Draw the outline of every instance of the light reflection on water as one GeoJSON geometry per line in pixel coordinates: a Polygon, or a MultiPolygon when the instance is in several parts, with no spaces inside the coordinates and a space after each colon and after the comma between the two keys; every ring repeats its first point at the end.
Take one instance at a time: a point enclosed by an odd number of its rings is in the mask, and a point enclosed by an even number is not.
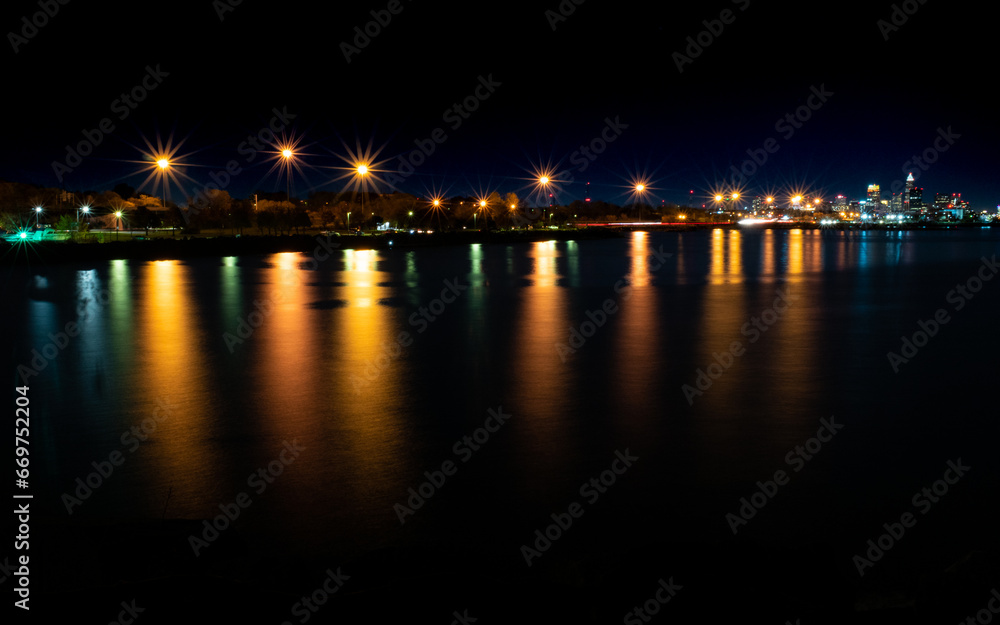
{"type": "Polygon", "coordinates": [[[686,233],[632,233],[623,240],[490,245],[405,251],[345,250],[313,272],[301,254],[186,262],[113,261],[97,268],[56,267],[14,307],[17,350],[24,362],[70,320],[79,319],[79,333],[31,383],[40,408],[48,416],[37,435],[54,460],[38,480],[58,496],[95,460],[120,447],[121,434],[150,415],[161,397],[175,408],[128,460],[121,478],[80,508],[85,515],[158,517],[172,488],[167,516],[206,517],[247,488],[247,475],[276,458],[284,440],[297,439],[306,451],[255,503],[251,533],[295,538],[303,545],[340,541],[329,528],[368,545],[393,541],[399,524],[391,508],[450,454],[453,441],[483,421],[486,409],[501,404],[516,416],[470,463],[447,497],[423,513],[429,519],[479,497],[549,512],[570,499],[581,481],[617,447],[643,450],[647,474],[622,491],[670,487],[729,497],[750,477],[765,477],[789,448],[815,428],[816,419],[846,405],[863,412],[873,398],[870,383],[886,377],[884,353],[897,334],[898,317],[916,318],[942,303],[928,280],[944,285],[996,247],[990,236],[952,242],[914,233],[822,232],[815,230],[714,231],[686,233]],[[681,390],[737,341],[746,349],[690,406],[681,390]],[[792,303],[751,343],[747,323],[772,309],[779,291],[792,295],[792,303]],[[605,321],[564,359],[558,350],[600,310],[605,321]],[[454,279],[466,287],[451,303],[436,302],[454,279]],[[253,330],[237,342],[226,342],[243,321],[253,330]],[[422,306],[436,319],[423,326],[412,321],[422,306]],[[653,251],[672,253],[661,266],[653,251]]]}

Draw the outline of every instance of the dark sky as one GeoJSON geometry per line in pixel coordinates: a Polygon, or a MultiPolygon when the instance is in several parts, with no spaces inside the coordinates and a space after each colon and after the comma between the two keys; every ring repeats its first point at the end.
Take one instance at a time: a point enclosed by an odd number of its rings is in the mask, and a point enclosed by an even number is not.
{"type": "Polygon", "coordinates": [[[315,189],[342,190],[344,145],[379,148],[380,170],[400,170],[400,159],[440,128],[434,151],[408,175],[382,173],[380,190],[398,189],[420,195],[530,190],[530,167],[551,162],[563,184],[558,200],[581,198],[588,180],[594,197],[625,203],[629,178],[645,174],[651,201],[685,201],[691,189],[699,200],[732,179],[732,171],[755,152],[767,160],[742,182],[742,191],[782,194],[793,188],[830,197],[838,192],[861,198],[869,182],[888,189],[912,170],[926,194],[960,192],[978,209],[996,210],[1000,193],[992,173],[997,167],[994,81],[997,53],[990,15],[958,2],[906,2],[907,21],[884,37],[878,20],[891,21],[893,3],[872,2],[859,9],[838,3],[765,3],[758,0],[648,4],[599,0],[494,4],[402,1],[386,26],[347,61],[341,46],[391,3],[242,2],[219,18],[219,1],[176,4],[67,2],[31,37],[11,43],[40,5],[18,0],[4,6],[6,111],[0,178],[82,190],[103,190],[123,181],[138,187],[144,178],[140,148],[173,138],[180,183],[170,189],[170,198],[180,202],[233,160],[240,170],[223,186],[238,198],[255,190],[284,191],[286,181],[270,170],[274,155],[239,149],[243,140],[267,126],[276,108],[294,115],[285,133],[302,140],[296,151],[305,171],[292,182],[296,196],[315,189]],[[59,180],[52,166],[106,118],[113,127],[80,163],[59,180]],[[167,74],[133,110],[114,102],[142,82],[148,66],[167,74]],[[465,119],[444,111],[474,94],[481,78],[495,87],[465,119]],[[814,87],[829,94],[798,128],[777,121],[806,104],[814,87]],[[709,45],[679,71],[673,56],[706,29],[707,20],[719,34],[700,36],[709,45]],[[603,134],[614,139],[592,162],[578,151],[603,134]],[[924,169],[907,161],[927,150],[936,159],[924,169]],[[574,11],[552,27],[546,10],[558,14],[560,6],[574,11]],[[773,154],[761,151],[770,137],[773,154]],[[606,119],[620,123],[605,131],[606,119]]]}

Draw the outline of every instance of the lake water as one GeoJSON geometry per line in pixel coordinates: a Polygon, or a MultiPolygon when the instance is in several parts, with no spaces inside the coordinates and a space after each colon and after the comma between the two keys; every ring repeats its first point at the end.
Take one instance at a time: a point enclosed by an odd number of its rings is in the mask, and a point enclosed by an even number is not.
{"type": "MultiPolygon", "coordinates": [[[[998,229],[935,232],[753,231],[717,229],[682,233],[631,233],[620,239],[329,253],[151,262],[130,261],[8,269],[3,311],[14,382],[20,364],[30,387],[33,509],[52,534],[128,519],[210,519],[241,498],[246,506],[223,536],[238,535],[253,562],[304,562],[302,595],[323,580],[325,566],[355,574],[345,584],[341,608],[415,581],[426,568],[450,582],[424,585],[415,602],[440,623],[465,608],[484,622],[508,622],[539,598],[541,614],[568,621],[620,619],[654,595],[660,577],[684,586],[656,619],[702,614],[732,599],[734,614],[759,613],[778,621],[854,610],[870,583],[920,599],[919,585],[973,551],[995,549],[998,478],[997,376],[999,280],[991,263],[1000,243],[998,229]],[[853,558],[909,511],[917,523],[861,575],[853,558]],[[931,504],[913,496],[942,478],[957,459],[971,468],[931,504]],[[85,498],[75,491],[113,453],[120,464],[85,498]],[[570,523],[547,548],[534,532],[558,522],[570,523]],[[903,336],[921,345],[902,358],[903,336]],[[821,588],[836,588],[827,605],[821,588]],[[565,591],[574,599],[548,601],[565,591]]],[[[979,609],[975,593],[967,606],[945,605],[960,617],[979,609]]],[[[84,568],[67,553],[62,566],[84,568]]],[[[201,547],[204,559],[222,540],[201,547]]],[[[413,601],[400,614],[418,614],[413,601]]]]}

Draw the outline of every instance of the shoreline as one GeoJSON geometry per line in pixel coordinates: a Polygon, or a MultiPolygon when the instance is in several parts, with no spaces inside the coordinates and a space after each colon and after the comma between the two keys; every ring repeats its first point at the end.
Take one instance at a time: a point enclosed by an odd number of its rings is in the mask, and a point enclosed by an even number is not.
{"type": "Polygon", "coordinates": [[[40,263],[88,262],[125,259],[149,261],[270,254],[288,252],[310,253],[315,251],[381,249],[407,249],[472,244],[512,244],[544,241],[593,240],[620,238],[633,231],[684,232],[721,228],[751,230],[775,229],[844,230],[850,231],[955,230],[990,228],[997,226],[988,224],[957,224],[953,225],[923,224],[890,225],[880,224],[849,224],[826,226],[810,223],[774,223],[747,225],[732,223],[689,223],[683,224],[601,226],[576,229],[505,231],[466,231],[413,234],[405,233],[366,235],[348,235],[300,234],[294,235],[190,236],[139,238],[121,241],[94,242],[54,241],[50,240],[4,243],[0,255],[0,264],[10,265],[40,263]]]}

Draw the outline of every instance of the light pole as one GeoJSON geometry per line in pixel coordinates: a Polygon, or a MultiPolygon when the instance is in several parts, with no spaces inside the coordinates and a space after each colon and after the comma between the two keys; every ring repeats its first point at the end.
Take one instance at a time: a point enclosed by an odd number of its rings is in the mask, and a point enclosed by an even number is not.
{"type": "Polygon", "coordinates": [[[282,150],[281,154],[285,161],[285,166],[287,169],[286,198],[290,203],[290,190],[291,168],[291,159],[294,155],[293,151],[287,148],[282,150]]]}
{"type": "Polygon", "coordinates": [[[36,216],[36,231],[39,227],[39,223],[40,215],[42,211],[43,210],[41,206],[36,206],[34,209],[36,216]]]}
{"type": "MultiPolygon", "coordinates": [[[[163,186],[163,207],[166,211],[166,200],[165,200],[167,185],[167,174],[166,170],[170,165],[168,158],[160,158],[156,163],[163,180],[162,184],[163,186]]],[[[173,235],[176,236],[176,231],[173,229],[173,235]]],[[[116,241],[117,239],[117,233],[116,235],[116,241]]]]}
{"type": "Polygon", "coordinates": [[[642,209],[643,193],[646,187],[643,183],[638,183],[635,188],[637,195],[639,199],[639,221],[642,222],[642,209]]]}
{"type": "Polygon", "coordinates": [[[349,210],[346,215],[347,215],[347,228],[349,232],[350,230],[350,219],[351,213],[349,210]]]}
{"type": "Polygon", "coordinates": [[[369,170],[366,164],[359,164],[357,167],[357,175],[361,176],[362,195],[361,208],[362,220],[364,215],[364,202],[366,190],[366,182],[364,177],[368,172],[369,170]]]}
{"type": "MultiPolygon", "coordinates": [[[[547,196],[547,188],[550,181],[550,177],[546,175],[539,176],[538,183],[542,186],[543,201],[545,197],[551,197],[550,193],[547,196]]],[[[543,207],[543,221],[544,219],[544,214],[545,210],[543,207]]],[[[551,201],[548,208],[551,209],[551,201]]]]}
{"type": "Polygon", "coordinates": [[[166,193],[167,179],[166,170],[170,165],[169,159],[163,158],[157,160],[157,165],[160,170],[163,180],[163,206],[165,210],[166,204],[165,197],[166,193]]]}
{"type": "Polygon", "coordinates": [[[122,211],[118,209],[114,214],[116,218],[116,241],[119,240],[119,233],[121,225],[122,211]]]}
{"type": "Polygon", "coordinates": [[[90,205],[77,206],[77,214],[76,219],[77,229],[78,233],[80,229],[80,212],[82,211],[86,217],[90,210],[90,205]]]}

